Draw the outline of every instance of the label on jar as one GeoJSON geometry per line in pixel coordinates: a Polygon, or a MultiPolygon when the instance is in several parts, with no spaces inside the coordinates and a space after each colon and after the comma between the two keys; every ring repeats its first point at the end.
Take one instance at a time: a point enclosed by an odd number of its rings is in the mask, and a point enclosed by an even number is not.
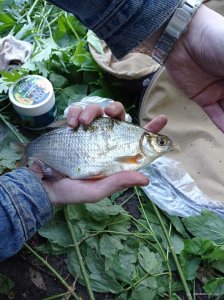
{"type": "Polygon", "coordinates": [[[47,99],[50,93],[52,88],[50,82],[47,80],[45,78],[33,75],[33,76],[26,77],[20,80],[14,87],[12,93],[15,100],[20,103],[24,105],[30,106],[39,104],[47,99]]]}

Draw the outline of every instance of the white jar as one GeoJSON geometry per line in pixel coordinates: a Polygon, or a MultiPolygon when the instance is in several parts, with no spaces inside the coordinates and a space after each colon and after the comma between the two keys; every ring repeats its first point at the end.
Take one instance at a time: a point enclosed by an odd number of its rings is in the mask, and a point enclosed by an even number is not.
{"type": "Polygon", "coordinates": [[[35,130],[42,129],[54,121],[56,116],[56,112],[55,97],[52,85],[49,80],[39,75],[29,75],[21,78],[12,85],[9,90],[9,98],[15,110],[18,114],[22,120],[22,124],[26,127],[35,130]]]}

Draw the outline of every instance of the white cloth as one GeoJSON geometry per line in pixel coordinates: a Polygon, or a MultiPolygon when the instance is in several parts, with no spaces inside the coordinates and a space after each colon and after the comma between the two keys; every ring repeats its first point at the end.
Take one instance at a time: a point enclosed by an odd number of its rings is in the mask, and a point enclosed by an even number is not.
{"type": "MultiPolygon", "coordinates": [[[[87,107],[90,104],[97,104],[99,105],[103,108],[107,107],[109,105],[115,101],[113,100],[108,98],[104,98],[97,96],[86,96],[88,97],[84,97],[80,102],[75,102],[69,105],[64,111],[64,118],[66,118],[68,113],[69,109],[74,106],[80,106],[83,108],[87,107]]],[[[125,121],[128,122],[132,122],[132,119],[130,115],[126,113],[125,116],[125,121]]],[[[104,117],[106,116],[104,113],[104,117]]]]}
{"type": "Polygon", "coordinates": [[[30,56],[32,52],[32,44],[29,43],[25,41],[21,41],[16,39],[15,37],[8,35],[0,40],[0,71],[8,71],[9,69],[13,69],[19,65],[25,63],[30,56]]]}

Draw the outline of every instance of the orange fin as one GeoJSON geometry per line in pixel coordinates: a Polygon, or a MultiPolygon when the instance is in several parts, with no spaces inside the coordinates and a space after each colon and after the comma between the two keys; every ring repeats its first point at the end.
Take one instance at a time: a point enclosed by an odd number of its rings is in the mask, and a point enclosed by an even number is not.
{"type": "Polygon", "coordinates": [[[96,180],[102,179],[106,177],[106,175],[104,174],[96,174],[98,175],[94,175],[87,178],[87,179],[96,180]]]}
{"type": "Polygon", "coordinates": [[[137,164],[141,163],[143,156],[142,158],[142,154],[138,154],[140,153],[136,154],[135,156],[125,156],[116,158],[116,161],[123,163],[132,164],[137,164]]]}

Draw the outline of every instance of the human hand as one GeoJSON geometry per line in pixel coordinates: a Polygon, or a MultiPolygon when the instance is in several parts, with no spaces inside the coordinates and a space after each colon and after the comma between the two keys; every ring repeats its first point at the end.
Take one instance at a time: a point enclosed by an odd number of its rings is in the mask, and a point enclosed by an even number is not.
{"type": "Polygon", "coordinates": [[[176,44],[175,48],[170,53],[166,65],[167,70],[173,80],[174,80],[178,87],[186,93],[188,97],[198,103],[208,115],[220,130],[224,131],[224,18],[220,15],[203,5],[198,10],[193,18],[187,31],[176,44]]]}
{"type": "MultiPolygon", "coordinates": [[[[96,202],[118,191],[134,186],[143,186],[148,184],[149,179],[139,172],[129,172],[125,171],[125,172],[118,173],[99,180],[73,180],[65,177],[58,179],[49,179],[43,180],[43,182],[50,198],[53,203],[58,204],[81,203],[96,202]]],[[[70,109],[67,118],[68,126],[75,127],[80,123],[87,125],[91,123],[95,118],[103,115],[104,113],[110,117],[115,118],[124,119],[125,115],[125,111],[123,105],[118,102],[114,102],[103,110],[99,105],[91,104],[84,109],[79,106],[75,106],[70,109]]],[[[156,118],[145,126],[146,130],[154,132],[160,131],[167,123],[167,118],[162,115],[156,118]]],[[[41,179],[43,176],[39,166],[36,165],[31,168],[41,179]]]]}

